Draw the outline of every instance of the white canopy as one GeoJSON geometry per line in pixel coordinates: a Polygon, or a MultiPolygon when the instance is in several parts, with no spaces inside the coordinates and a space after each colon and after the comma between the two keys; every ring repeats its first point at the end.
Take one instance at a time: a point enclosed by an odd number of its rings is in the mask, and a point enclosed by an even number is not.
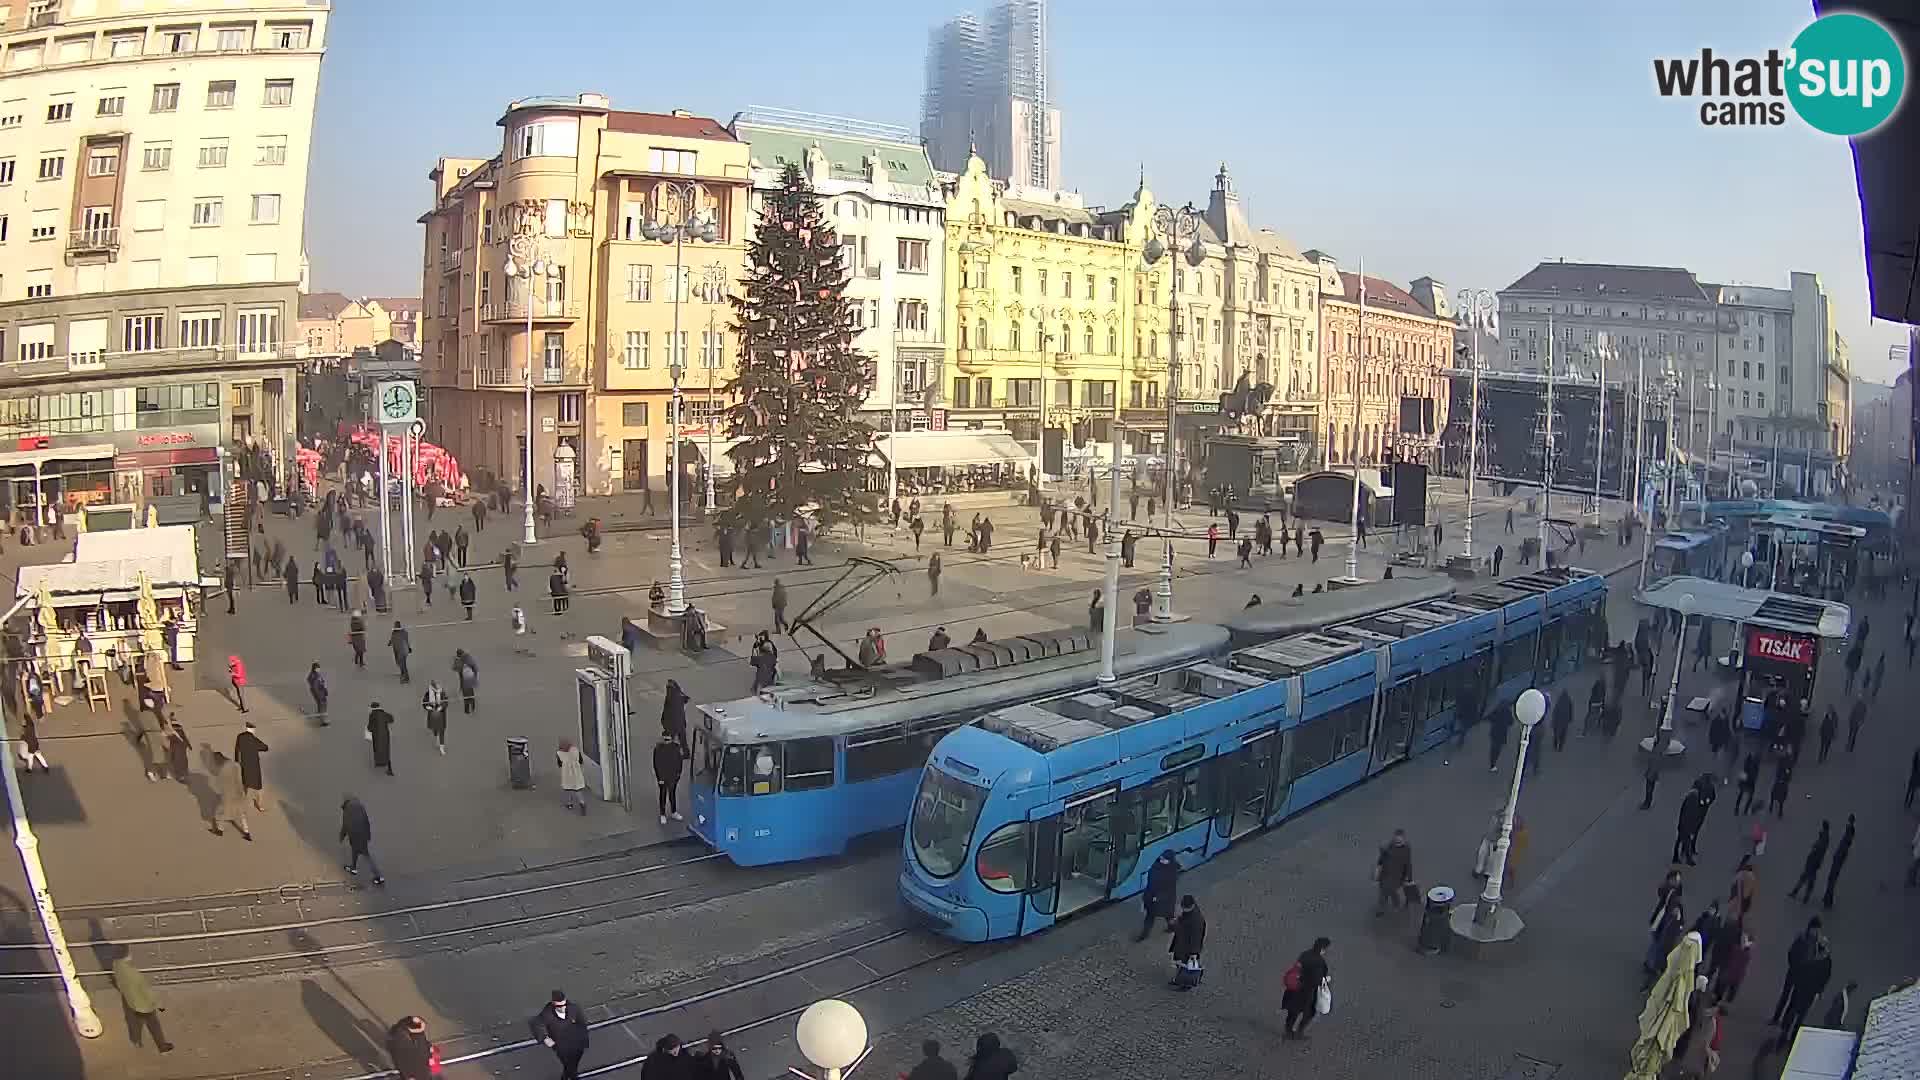
{"type": "Polygon", "coordinates": [[[1709,579],[1680,575],[1662,579],[1641,592],[1636,599],[1649,606],[1680,611],[1687,615],[1762,626],[1831,639],[1847,637],[1851,613],[1847,605],[1797,595],[1746,588],[1709,579]]]}
{"type": "Polygon", "coordinates": [[[134,593],[143,571],[156,592],[193,587],[200,583],[193,526],[178,525],[79,534],[74,555],[62,563],[22,567],[17,580],[17,596],[34,596],[43,585],[55,597],[81,595],[89,597],[134,593]]]}
{"type": "Polygon", "coordinates": [[[1034,455],[1009,433],[1002,431],[969,430],[915,431],[876,435],[874,448],[879,455],[891,457],[896,468],[951,467],[1004,464],[1025,468],[1033,463],[1034,455]]]}

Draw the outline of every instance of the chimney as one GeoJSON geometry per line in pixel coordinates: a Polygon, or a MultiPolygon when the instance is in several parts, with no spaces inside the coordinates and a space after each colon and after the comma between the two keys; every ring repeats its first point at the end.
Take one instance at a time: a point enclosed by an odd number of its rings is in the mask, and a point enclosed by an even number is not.
{"type": "Polygon", "coordinates": [[[678,118],[692,118],[692,114],[688,111],[683,109],[674,109],[671,113],[672,116],[678,118]]]}

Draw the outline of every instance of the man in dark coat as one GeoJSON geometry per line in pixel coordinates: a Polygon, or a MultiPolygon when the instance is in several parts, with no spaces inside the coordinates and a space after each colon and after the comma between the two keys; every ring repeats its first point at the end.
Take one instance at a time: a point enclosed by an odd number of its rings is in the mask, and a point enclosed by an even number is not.
{"type": "Polygon", "coordinates": [[[410,673],[408,663],[411,650],[409,633],[400,620],[395,619],[388,643],[402,683],[410,682],[410,673]]]}
{"type": "Polygon", "coordinates": [[[1413,879],[1410,845],[1403,830],[1396,829],[1387,845],[1383,846],[1377,859],[1376,872],[1377,895],[1375,916],[1383,915],[1390,903],[1397,908],[1404,904],[1403,890],[1413,879]]]}
{"type": "Polygon", "coordinates": [[[577,1080],[581,1060],[589,1046],[590,1038],[588,1026],[581,1009],[571,1004],[561,990],[553,990],[548,1003],[528,1022],[532,1037],[553,1051],[561,1064],[560,1080],[577,1080]]]}
{"type": "Polygon", "coordinates": [[[463,575],[457,591],[459,599],[465,611],[465,621],[473,621],[474,609],[477,597],[477,586],[470,575],[463,575]]]}
{"type": "Polygon", "coordinates": [[[1697,835],[1704,821],[1706,810],[1706,804],[1698,790],[1690,788],[1684,798],[1680,809],[1676,827],[1676,837],[1670,862],[1676,863],[1684,862],[1690,865],[1695,865],[1697,835]]]}
{"type": "Polygon", "coordinates": [[[659,825],[666,825],[670,815],[674,821],[684,820],[677,807],[677,787],[680,779],[684,756],[680,746],[664,731],[652,751],[652,762],[657,781],[659,825]]]}
{"type": "Polygon", "coordinates": [[[456,650],[451,667],[456,676],[462,698],[463,714],[472,714],[477,708],[477,663],[464,648],[456,650]]]}
{"type": "Polygon", "coordinates": [[[1300,954],[1293,965],[1297,971],[1290,971],[1282,978],[1287,984],[1282,1001],[1284,1016],[1283,1039],[1304,1039],[1306,1030],[1315,1015],[1318,991],[1330,973],[1325,954],[1330,945],[1330,939],[1321,937],[1316,939],[1312,947],[1300,954]]]}
{"type": "Polygon", "coordinates": [[[348,637],[350,647],[353,654],[354,666],[364,669],[367,640],[365,618],[360,612],[356,611],[350,615],[348,637]]]}
{"type": "Polygon", "coordinates": [[[338,837],[349,844],[351,860],[344,868],[351,874],[358,875],[357,863],[363,858],[367,860],[375,885],[384,885],[384,878],[370,851],[371,826],[369,817],[363,805],[357,798],[346,796],[342,804],[342,823],[338,837]]]}
{"type": "Polygon", "coordinates": [[[1823,922],[1819,916],[1813,916],[1805,928],[1790,944],[1787,954],[1787,972],[1769,1021],[1773,1025],[1778,1025],[1784,1016],[1798,986],[1799,976],[1803,971],[1803,965],[1813,957],[1816,947],[1824,941],[1823,922]]]}
{"type": "Polygon", "coordinates": [[[236,737],[233,752],[233,756],[239,767],[243,787],[250,797],[256,810],[264,812],[263,797],[263,775],[261,754],[270,749],[259,737],[254,724],[250,720],[236,737]]]}
{"type": "Polygon", "coordinates": [[[976,1043],[976,1050],[970,1059],[966,1076],[967,1080],[1006,1080],[1018,1071],[1018,1062],[1014,1055],[1002,1045],[997,1033],[988,1032],[979,1036],[976,1043]]]}
{"type": "Polygon", "coordinates": [[[660,723],[663,734],[681,747],[683,754],[688,751],[689,741],[686,713],[686,707],[690,699],[677,680],[669,679],[663,695],[663,704],[660,723]]]}
{"type": "Polygon", "coordinates": [[[1144,914],[1141,930],[1136,937],[1136,942],[1147,940],[1156,919],[1164,920],[1168,933],[1175,930],[1175,907],[1181,868],[1174,852],[1169,850],[1162,852],[1150,866],[1146,887],[1142,895],[1144,914]]]}
{"type": "Polygon", "coordinates": [[[376,769],[384,769],[390,777],[394,774],[390,758],[390,729],[394,718],[376,700],[371,706],[368,718],[367,729],[373,753],[373,764],[376,769]]]}
{"type": "MultiPolygon", "coordinates": [[[[1177,968],[1191,968],[1199,963],[1204,945],[1206,923],[1195,898],[1190,894],[1181,897],[1179,913],[1175,920],[1172,940],[1169,949],[1177,968]]],[[[1180,978],[1178,970],[1171,985],[1180,990],[1191,990],[1197,983],[1193,977],[1180,978]]]]}
{"type": "Polygon", "coordinates": [[[408,1016],[395,1023],[387,1034],[387,1048],[393,1061],[395,1070],[400,1080],[432,1080],[434,1073],[432,1065],[434,1047],[427,1037],[425,1020],[417,1016],[408,1016]]]}
{"type": "Polygon", "coordinates": [[[1823,898],[1823,908],[1831,909],[1834,903],[1837,880],[1849,856],[1856,835],[1856,818],[1854,814],[1849,814],[1841,839],[1835,848],[1828,872],[1827,883],[1823,898]]]}
{"type": "Polygon", "coordinates": [[[1816,838],[1803,863],[1803,867],[1799,877],[1790,891],[1788,896],[1798,898],[1804,893],[1804,898],[1810,901],[1817,878],[1831,841],[1829,822],[1823,820],[1816,838]]]}
{"type": "Polygon", "coordinates": [[[299,576],[297,562],[294,558],[288,557],[284,563],[283,578],[285,583],[290,604],[298,601],[299,576]]]}
{"type": "Polygon", "coordinates": [[[1814,941],[1807,956],[1790,971],[1789,978],[1793,985],[1786,1009],[1778,1021],[1781,1032],[1777,1047],[1783,1050],[1792,1045],[1795,1034],[1814,1003],[1823,992],[1831,977],[1833,964],[1830,947],[1823,935],[1814,941]]]}

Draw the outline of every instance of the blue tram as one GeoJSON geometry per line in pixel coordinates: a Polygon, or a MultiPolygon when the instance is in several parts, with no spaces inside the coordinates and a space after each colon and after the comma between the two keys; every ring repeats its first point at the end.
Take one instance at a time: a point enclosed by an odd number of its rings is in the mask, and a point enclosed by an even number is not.
{"type": "Polygon", "coordinates": [[[1571,675],[1602,628],[1605,578],[1565,567],[1504,580],[1464,596],[1426,601],[1079,692],[999,709],[945,735],[927,763],[903,842],[902,897],[950,938],[976,942],[1031,934],[1092,905],[1140,892],[1150,863],[1168,848],[1190,866],[1443,740],[1476,717],[1454,716],[1463,698],[1503,708],[1525,688],[1571,675]]]}
{"type": "MultiPolygon", "coordinates": [[[[852,689],[819,683],[777,688],[760,696],[699,707],[692,724],[691,830],[738,865],[762,865],[841,854],[856,837],[902,826],[928,754],[944,735],[986,713],[1031,699],[1093,687],[1100,665],[1099,638],[1079,630],[1057,630],[917,654],[909,663],[880,669],[871,683],[852,689]]],[[[1114,667],[1122,678],[1140,676],[1224,651],[1229,637],[1222,627],[1197,623],[1145,626],[1120,632],[1114,667]]]]}
{"type": "Polygon", "coordinates": [[[1649,570],[1649,584],[1671,576],[1694,576],[1717,580],[1723,578],[1728,556],[1728,530],[1724,523],[1715,522],[1698,529],[1669,531],[1652,545],[1652,564],[1649,570]]]}

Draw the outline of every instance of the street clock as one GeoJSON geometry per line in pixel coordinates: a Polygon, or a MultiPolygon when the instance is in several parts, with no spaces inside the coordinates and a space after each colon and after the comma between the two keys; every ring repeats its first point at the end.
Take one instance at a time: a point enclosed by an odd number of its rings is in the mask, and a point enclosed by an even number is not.
{"type": "Polygon", "coordinates": [[[405,380],[380,381],[376,388],[376,406],[379,423],[385,426],[413,425],[418,419],[416,394],[413,382],[405,380]]]}

